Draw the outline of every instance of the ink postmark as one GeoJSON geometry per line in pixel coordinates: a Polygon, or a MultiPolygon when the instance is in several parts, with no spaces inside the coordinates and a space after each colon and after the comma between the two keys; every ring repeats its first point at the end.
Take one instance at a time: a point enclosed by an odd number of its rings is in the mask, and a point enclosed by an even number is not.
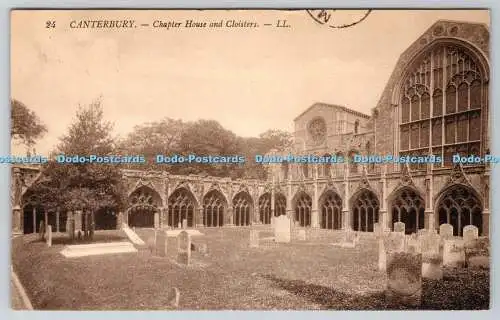
{"type": "Polygon", "coordinates": [[[326,25],[331,28],[340,29],[351,27],[355,26],[363,21],[368,17],[372,10],[347,10],[325,9],[308,9],[307,11],[310,16],[318,23],[322,25],[326,25]]]}

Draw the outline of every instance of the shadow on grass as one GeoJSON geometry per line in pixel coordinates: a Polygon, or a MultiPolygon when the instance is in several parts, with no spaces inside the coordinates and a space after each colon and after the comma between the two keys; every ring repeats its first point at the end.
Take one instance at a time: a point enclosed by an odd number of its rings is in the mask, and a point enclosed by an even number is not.
{"type": "MultiPolygon", "coordinates": [[[[94,237],[91,239],[87,239],[83,238],[79,239],[71,239],[66,235],[55,236],[52,240],[52,245],[75,245],[82,244],[103,243],[119,241],[126,241],[127,238],[119,235],[113,234],[94,234],[94,237]]],[[[41,240],[37,238],[28,242],[30,243],[41,242],[45,242],[45,240],[41,240]]]]}
{"type": "Polygon", "coordinates": [[[365,294],[353,294],[339,291],[329,287],[307,283],[302,280],[290,280],[276,277],[272,275],[262,275],[264,279],[272,282],[275,288],[285,290],[301,298],[306,299],[320,306],[321,309],[338,310],[400,310],[413,309],[436,310],[485,310],[489,308],[489,273],[481,271],[467,271],[462,270],[439,281],[424,279],[422,285],[422,305],[418,308],[401,305],[387,304],[384,292],[380,292],[365,294]]]}
{"type": "Polygon", "coordinates": [[[385,302],[385,297],[384,292],[372,293],[364,295],[359,295],[351,294],[339,291],[333,288],[307,283],[302,280],[290,280],[276,277],[272,275],[262,275],[263,278],[272,282],[275,288],[285,290],[301,298],[306,299],[320,306],[321,309],[346,310],[374,310],[387,309],[388,307],[385,302]]]}

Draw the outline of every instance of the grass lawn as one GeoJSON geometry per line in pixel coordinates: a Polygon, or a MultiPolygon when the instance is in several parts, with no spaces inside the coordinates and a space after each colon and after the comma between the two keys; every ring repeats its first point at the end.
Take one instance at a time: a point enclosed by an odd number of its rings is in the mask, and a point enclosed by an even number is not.
{"type": "MultiPolygon", "coordinates": [[[[191,266],[186,267],[177,264],[174,257],[175,237],[168,247],[170,257],[162,258],[152,256],[146,248],[134,253],[74,258],[65,258],[59,253],[64,247],[64,241],[55,239],[51,248],[29,236],[13,238],[12,251],[13,266],[25,288],[35,309],[56,310],[168,310],[168,292],[173,287],[178,287],[181,293],[179,309],[188,310],[250,310],[255,309],[278,310],[311,310],[328,309],[341,310],[394,309],[385,304],[383,291],[385,287],[385,274],[377,269],[377,243],[362,239],[360,247],[354,249],[340,248],[329,245],[332,239],[278,245],[272,242],[261,241],[261,248],[248,248],[249,229],[224,228],[220,229],[200,229],[205,235],[201,237],[193,237],[193,243],[207,243],[210,255],[204,257],[193,251],[191,266]]],[[[487,309],[489,305],[489,271],[445,270],[445,278],[441,281],[423,281],[423,309],[487,309]]],[[[120,239],[124,236],[121,231],[111,231],[106,233],[96,232],[96,240],[120,239]]],[[[136,231],[145,241],[153,235],[152,229],[136,231]]],[[[261,237],[272,236],[262,231],[261,237]]]]}

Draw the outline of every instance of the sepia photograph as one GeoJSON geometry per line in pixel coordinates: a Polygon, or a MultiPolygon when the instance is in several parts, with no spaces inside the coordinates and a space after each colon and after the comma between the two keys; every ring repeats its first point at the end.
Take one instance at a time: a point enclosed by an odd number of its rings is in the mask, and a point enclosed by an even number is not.
{"type": "Polygon", "coordinates": [[[10,11],[10,58],[11,154],[0,156],[0,162],[10,166],[11,235],[10,292],[12,310],[157,310],[168,311],[275,310],[490,310],[490,173],[500,156],[490,153],[490,10],[411,9],[397,10],[366,9],[96,10],[14,10],[10,11]]]}

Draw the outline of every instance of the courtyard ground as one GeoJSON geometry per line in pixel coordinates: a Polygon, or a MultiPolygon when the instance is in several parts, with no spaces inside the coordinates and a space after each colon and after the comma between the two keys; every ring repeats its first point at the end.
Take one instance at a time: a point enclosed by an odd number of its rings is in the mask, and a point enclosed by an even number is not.
{"type": "MultiPolygon", "coordinates": [[[[168,258],[153,257],[145,245],[137,254],[131,253],[66,259],[59,253],[67,242],[64,238],[54,238],[54,245],[49,248],[33,236],[26,236],[12,239],[12,264],[27,292],[35,309],[56,310],[168,310],[168,296],[171,288],[178,287],[181,293],[179,309],[186,310],[344,310],[395,309],[399,307],[385,305],[384,292],[386,275],[377,269],[377,243],[364,238],[356,249],[334,247],[330,245],[336,236],[318,240],[278,244],[263,239],[260,248],[248,248],[249,228],[223,228],[219,229],[201,229],[205,236],[193,237],[193,244],[206,243],[209,249],[208,257],[193,251],[192,263],[189,267],[178,265],[175,261],[175,238],[170,238],[168,258]]],[[[423,281],[423,309],[489,309],[489,271],[455,270],[445,270],[445,278],[441,281],[423,281]]],[[[96,241],[125,240],[125,234],[119,231],[96,232],[96,241]]],[[[141,229],[136,232],[146,241],[153,238],[153,230],[141,229]]],[[[271,237],[271,233],[262,232],[260,237],[271,237]]]]}

